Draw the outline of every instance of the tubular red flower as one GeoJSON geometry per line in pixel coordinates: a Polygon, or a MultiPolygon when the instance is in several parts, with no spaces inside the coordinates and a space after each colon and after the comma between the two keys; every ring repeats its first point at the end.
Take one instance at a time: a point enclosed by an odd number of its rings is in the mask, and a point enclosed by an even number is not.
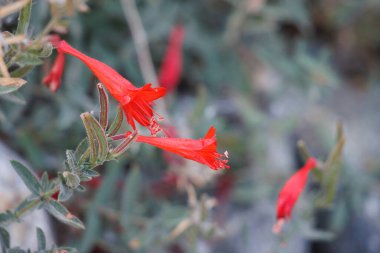
{"type": "Polygon", "coordinates": [[[65,59],[64,53],[60,52],[58,52],[58,54],[53,65],[53,66],[48,74],[43,78],[43,82],[49,89],[53,93],[57,91],[61,84],[61,79],[63,74],[65,59]]]}
{"type": "Polygon", "coordinates": [[[164,57],[159,74],[159,81],[160,85],[170,91],[174,90],[178,84],[180,80],[182,72],[182,49],[183,41],[185,33],[185,28],[181,25],[177,25],[172,28],[171,34],[169,39],[168,48],[164,57]]]}
{"type": "Polygon", "coordinates": [[[308,175],[310,171],[317,166],[317,160],[311,156],[306,162],[304,166],[300,169],[293,175],[288,180],[280,191],[277,203],[277,222],[273,228],[273,230],[276,234],[280,232],[285,220],[290,219],[293,208],[295,205],[306,184],[308,175]]]}
{"type": "Polygon", "coordinates": [[[123,77],[117,72],[106,64],[88,56],[73,48],[65,41],[56,42],[57,51],[69,54],[77,58],[87,65],[87,66],[107,89],[111,94],[121,105],[126,116],[128,123],[133,127],[131,128],[136,129],[135,121],[136,121],[143,126],[150,128],[152,135],[160,131],[159,127],[154,117],[154,113],[152,106],[155,100],[165,95],[165,88],[152,88],[151,84],[147,84],[140,88],[135,87],[132,83],[123,77]]]}
{"type": "Polygon", "coordinates": [[[185,158],[198,162],[207,166],[214,170],[229,168],[227,154],[224,155],[217,153],[217,141],[215,135],[216,131],[214,127],[211,127],[207,133],[204,138],[197,140],[181,138],[162,138],[156,137],[138,136],[136,141],[146,143],[162,149],[168,151],[172,152],[185,158]]]}

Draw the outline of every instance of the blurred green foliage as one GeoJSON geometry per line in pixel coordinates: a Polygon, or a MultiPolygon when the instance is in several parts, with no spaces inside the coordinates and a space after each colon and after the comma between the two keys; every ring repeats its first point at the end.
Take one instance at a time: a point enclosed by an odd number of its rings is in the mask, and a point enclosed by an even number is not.
{"type": "MultiPolygon", "coordinates": [[[[149,47],[157,71],[167,46],[167,41],[171,27],[181,21],[186,28],[184,47],[184,71],[178,89],[166,99],[174,124],[182,136],[198,138],[203,135],[211,124],[217,125],[220,150],[229,149],[231,168],[227,173],[234,179],[227,202],[217,209],[229,208],[231,213],[211,215],[210,220],[218,218],[221,225],[229,224],[229,219],[265,200],[274,202],[276,195],[293,168],[300,167],[299,153],[295,143],[302,138],[311,152],[323,162],[336,142],[333,135],[335,122],[343,118],[343,125],[354,124],[360,104],[350,104],[354,97],[372,93],[378,97],[379,69],[379,48],[380,36],[376,29],[380,22],[380,4],[377,0],[319,1],[303,0],[144,0],[137,3],[149,41],[149,47]]],[[[152,185],[161,180],[169,166],[157,150],[132,148],[122,161],[100,169],[106,174],[101,186],[96,192],[77,197],[85,203],[75,207],[85,218],[88,228],[80,238],[74,234],[58,238],[68,244],[79,246],[80,252],[121,252],[125,249],[138,252],[161,252],[178,247],[183,248],[185,252],[197,252],[192,244],[199,244],[205,237],[195,225],[182,237],[167,242],[165,237],[179,222],[190,215],[187,206],[187,195],[180,190],[158,199],[152,192],[152,185]]],[[[2,140],[25,157],[35,169],[60,170],[65,156],[63,150],[73,149],[85,135],[79,115],[85,111],[99,111],[98,99],[95,87],[96,81],[89,70],[80,61],[68,56],[62,86],[56,94],[52,94],[40,83],[46,71],[46,61],[42,67],[36,68],[27,76],[28,84],[10,96],[0,98],[0,135],[2,140]]],[[[62,37],[85,53],[110,65],[137,86],[144,84],[131,34],[119,1],[89,0],[89,12],[75,14],[64,18],[69,32],[62,37]]],[[[333,215],[331,230],[337,233],[343,230],[351,214],[363,203],[365,194],[378,184],[380,163],[377,157],[364,161],[353,155],[348,161],[344,161],[339,183],[333,185],[339,189],[335,204],[331,208],[333,215]],[[356,169],[357,165],[368,166],[356,169]]],[[[35,37],[50,19],[49,9],[45,1],[34,1],[28,35],[35,37]]],[[[304,221],[309,227],[318,229],[316,217],[312,215],[315,206],[299,206],[306,214],[304,221]]],[[[198,193],[218,194],[218,178],[198,189],[198,193]]],[[[17,15],[2,21],[2,29],[14,32],[17,28],[17,15]]],[[[371,125],[378,126],[374,111],[364,115],[371,125]]],[[[20,60],[42,63],[32,52],[20,60]]],[[[250,231],[241,228],[234,236],[253,236],[250,231]]],[[[350,144],[348,154],[357,154],[361,149],[350,144]]],[[[274,250],[281,243],[271,238],[274,250]]],[[[323,237],[319,234],[310,233],[310,238],[323,237]]],[[[111,119],[116,113],[116,109],[110,109],[111,119]]]]}

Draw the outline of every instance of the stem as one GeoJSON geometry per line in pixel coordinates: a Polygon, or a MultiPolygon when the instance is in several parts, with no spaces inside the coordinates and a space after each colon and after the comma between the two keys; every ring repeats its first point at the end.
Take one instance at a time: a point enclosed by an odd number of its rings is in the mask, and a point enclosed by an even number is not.
{"type": "MultiPolygon", "coordinates": [[[[158,87],[159,85],[157,76],[155,71],[154,66],[149,48],[148,42],[148,38],[142,23],[141,18],[138,11],[135,0],[120,0],[123,8],[124,14],[128,24],[131,31],[132,37],[136,50],[138,61],[145,83],[152,83],[152,87],[158,87]]],[[[170,120],[164,100],[161,99],[155,102],[159,114],[163,116],[167,121],[170,125],[170,120]]]]}
{"type": "Polygon", "coordinates": [[[45,27],[43,31],[39,34],[35,41],[35,43],[37,43],[52,30],[53,27],[59,19],[58,17],[53,17],[45,27]]]}
{"type": "Polygon", "coordinates": [[[36,207],[42,202],[41,198],[39,198],[32,201],[27,205],[23,208],[19,210],[14,212],[14,216],[17,220],[18,219],[25,215],[31,211],[36,207]]]}

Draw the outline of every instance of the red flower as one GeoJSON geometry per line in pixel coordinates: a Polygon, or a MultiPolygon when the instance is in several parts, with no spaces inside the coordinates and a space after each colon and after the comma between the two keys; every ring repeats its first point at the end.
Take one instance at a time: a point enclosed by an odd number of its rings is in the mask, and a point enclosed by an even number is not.
{"type": "Polygon", "coordinates": [[[181,25],[175,25],[172,29],[168,45],[168,48],[164,57],[163,63],[162,63],[159,75],[159,84],[164,87],[169,91],[174,90],[178,84],[180,80],[182,71],[182,46],[185,33],[185,28],[181,25]]]}
{"type": "Polygon", "coordinates": [[[94,74],[105,86],[114,98],[120,103],[127,118],[128,123],[132,126],[133,129],[136,129],[135,122],[136,121],[143,126],[148,127],[153,135],[161,130],[160,129],[154,117],[154,112],[151,106],[153,105],[155,100],[165,95],[165,88],[152,88],[150,83],[140,88],[135,87],[134,85],[109,66],[103,63],[80,52],[72,47],[66,41],[61,41],[56,44],[58,52],[61,52],[69,54],[77,58],[86,64],[88,67],[94,74]]]}
{"type": "Polygon", "coordinates": [[[53,65],[53,66],[48,74],[43,78],[43,82],[49,89],[53,93],[57,91],[61,84],[61,80],[64,68],[65,57],[63,52],[58,52],[58,54],[53,65]]]}
{"type": "Polygon", "coordinates": [[[203,139],[195,140],[191,139],[179,138],[161,138],[157,137],[137,136],[137,142],[141,142],[149,144],[155,146],[164,150],[172,152],[183,157],[200,163],[206,165],[215,170],[220,169],[231,168],[227,165],[228,161],[227,153],[224,155],[217,153],[217,142],[215,134],[216,131],[214,127],[211,127],[208,132],[203,139]]]}
{"type": "Polygon", "coordinates": [[[317,160],[312,157],[307,160],[305,165],[300,169],[291,177],[287,181],[280,192],[277,203],[277,221],[273,229],[274,233],[279,233],[285,220],[290,219],[292,210],[304,188],[307,181],[308,175],[311,169],[315,168],[317,165],[317,160]]]}

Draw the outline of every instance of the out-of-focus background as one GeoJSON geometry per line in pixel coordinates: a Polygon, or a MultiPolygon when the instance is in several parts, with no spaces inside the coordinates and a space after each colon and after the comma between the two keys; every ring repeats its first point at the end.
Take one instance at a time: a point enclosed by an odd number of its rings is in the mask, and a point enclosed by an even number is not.
{"type": "MultiPolygon", "coordinates": [[[[71,199],[66,206],[85,221],[88,230],[81,232],[50,220],[54,238],[60,245],[77,246],[80,252],[196,252],[245,253],[249,252],[336,253],[376,253],[380,251],[380,75],[380,1],[374,0],[139,0],[136,5],[147,37],[152,60],[157,73],[167,49],[171,28],[180,23],[186,28],[183,49],[183,69],[179,85],[164,98],[171,121],[179,137],[201,138],[212,124],[217,128],[219,152],[229,151],[231,170],[216,172],[192,163],[188,163],[148,146],[134,145],[121,161],[108,163],[100,168],[101,179],[88,186],[90,190],[71,199]],[[282,185],[302,164],[297,143],[302,139],[312,155],[324,161],[335,144],[337,121],[343,124],[346,140],[336,195],[332,205],[320,208],[314,204],[313,176],[295,208],[291,221],[287,223],[281,236],[272,233],[277,195],[282,185]],[[188,206],[189,191],[180,186],[183,178],[191,181],[196,190],[196,205],[188,206]],[[172,232],[182,221],[189,221],[189,226],[177,235],[172,232]],[[129,219],[128,228],[121,225],[123,216],[129,219]],[[218,204],[210,209],[215,199],[218,204]]],[[[79,115],[83,111],[99,111],[95,77],[82,62],[68,56],[62,86],[54,95],[41,82],[53,57],[27,76],[28,83],[18,94],[0,102],[0,141],[20,156],[36,171],[48,170],[53,174],[61,168],[66,149],[73,149],[85,135],[79,115]]],[[[137,86],[145,84],[129,23],[127,7],[117,0],[89,0],[87,12],[75,12],[64,20],[62,37],[83,52],[110,65],[137,86]]],[[[49,20],[51,14],[47,1],[34,1],[29,34],[38,33],[49,20]]],[[[13,30],[17,24],[17,14],[1,20],[3,30],[13,30]]],[[[110,113],[115,115],[116,103],[110,113]]]]}

